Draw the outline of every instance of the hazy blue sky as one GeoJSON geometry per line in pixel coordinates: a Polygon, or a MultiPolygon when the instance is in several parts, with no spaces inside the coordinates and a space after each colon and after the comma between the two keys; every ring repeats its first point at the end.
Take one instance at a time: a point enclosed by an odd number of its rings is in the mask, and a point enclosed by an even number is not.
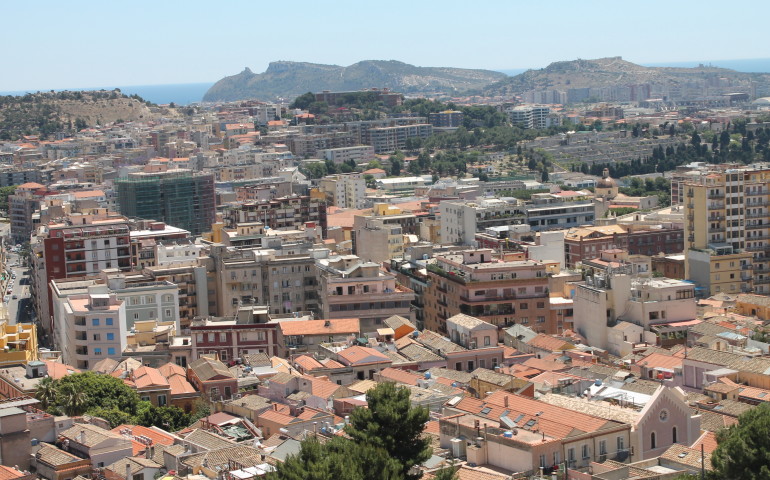
{"type": "Polygon", "coordinates": [[[618,55],[638,63],[770,57],[762,21],[770,16],[770,2],[764,1],[574,1],[452,1],[393,0],[370,2],[364,0],[328,1],[271,0],[261,1],[134,0],[60,1],[8,0],[0,4],[0,91],[104,86],[210,82],[248,67],[261,73],[273,59],[348,65],[364,59],[394,59],[421,66],[444,66],[493,69],[540,68],[553,61],[618,55]]]}

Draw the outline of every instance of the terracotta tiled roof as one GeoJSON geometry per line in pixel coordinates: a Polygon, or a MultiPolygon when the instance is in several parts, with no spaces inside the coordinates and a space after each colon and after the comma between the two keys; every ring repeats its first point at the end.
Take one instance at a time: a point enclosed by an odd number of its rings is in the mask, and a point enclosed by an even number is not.
{"type": "Polygon", "coordinates": [[[302,355],[295,358],[294,362],[305,371],[311,371],[315,369],[319,369],[324,367],[322,364],[312,357],[307,355],[302,355]]]}
{"type": "Polygon", "coordinates": [[[161,374],[159,370],[151,367],[143,366],[133,372],[133,381],[138,389],[157,388],[165,388],[169,387],[169,381],[161,374]]]}
{"type": "Polygon", "coordinates": [[[705,431],[701,436],[691,447],[697,451],[700,451],[700,446],[703,445],[705,453],[711,454],[718,446],[717,438],[715,433],[710,431],[705,431]]]}
{"type": "Polygon", "coordinates": [[[418,385],[418,381],[420,378],[420,376],[397,368],[388,367],[380,371],[379,374],[383,380],[391,380],[398,383],[402,383],[410,385],[418,385]]]}
{"type": "Polygon", "coordinates": [[[185,377],[186,373],[184,368],[176,364],[169,362],[159,367],[158,369],[162,375],[164,375],[167,379],[174,375],[181,375],[185,377]]]}
{"type": "Polygon", "coordinates": [[[285,321],[278,324],[284,336],[317,335],[356,334],[360,334],[360,324],[359,319],[352,319],[313,320],[285,321]]]}
{"type": "Polygon", "coordinates": [[[337,354],[344,363],[348,365],[363,365],[377,363],[383,363],[392,361],[387,356],[372,348],[356,346],[352,346],[341,351],[337,354]]]}
{"type": "Polygon", "coordinates": [[[576,348],[573,345],[561,339],[543,334],[539,334],[527,342],[528,345],[551,352],[554,352],[576,348]]]}

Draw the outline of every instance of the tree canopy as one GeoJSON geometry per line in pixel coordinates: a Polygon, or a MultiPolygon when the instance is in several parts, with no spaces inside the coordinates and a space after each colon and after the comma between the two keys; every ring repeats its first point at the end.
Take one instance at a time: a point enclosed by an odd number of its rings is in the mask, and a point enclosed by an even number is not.
{"type": "Polygon", "coordinates": [[[367,392],[368,408],[358,408],[352,412],[349,425],[345,427],[346,437],[335,437],[322,444],[314,435],[303,441],[299,454],[291,456],[284,463],[277,465],[277,471],[269,475],[269,480],[403,480],[420,478],[411,468],[429,459],[432,452],[428,440],[422,437],[423,428],[428,419],[428,410],[411,407],[409,390],[390,383],[382,383],[367,392]]]}
{"type": "Polygon", "coordinates": [[[718,442],[718,447],[712,454],[712,463],[714,470],[715,478],[742,480],[770,480],[770,445],[767,440],[770,436],[770,404],[763,403],[739,416],[739,423],[719,432],[717,436],[718,442]]]}

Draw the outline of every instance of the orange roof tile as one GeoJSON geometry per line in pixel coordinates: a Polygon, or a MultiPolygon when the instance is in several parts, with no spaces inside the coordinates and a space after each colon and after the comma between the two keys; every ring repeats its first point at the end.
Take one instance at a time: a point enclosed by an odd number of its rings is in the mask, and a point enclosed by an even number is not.
{"type": "Polygon", "coordinates": [[[417,386],[420,376],[410,372],[395,368],[389,367],[384,369],[379,372],[380,376],[384,379],[391,380],[396,382],[410,385],[417,386]]]}
{"type": "Polygon", "coordinates": [[[325,367],[319,362],[315,359],[307,355],[302,355],[294,359],[294,362],[299,365],[304,371],[309,371],[325,367]]]}
{"type": "Polygon", "coordinates": [[[172,396],[181,395],[187,395],[196,393],[196,391],[192,384],[184,377],[179,375],[174,375],[168,379],[168,381],[170,388],[170,393],[172,396]]]}
{"type": "Polygon", "coordinates": [[[701,437],[690,447],[696,450],[700,450],[700,446],[703,445],[705,453],[711,453],[717,448],[718,444],[715,432],[707,431],[701,435],[701,437]]]}
{"type": "Polygon", "coordinates": [[[353,319],[312,320],[284,321],[279,323],[279,327],[285,336],[294,335],[329,335],[351,333],[360,334],[360,323],[358,318],[353,319]]]}
{"type": "Polygon", "coordinates": [[[353,346],[338,352],[338,356],[349,365],[361,365],[365,364],[389,362],[391,361],[389,357],[372,348],[367,347],[353,346]]]}

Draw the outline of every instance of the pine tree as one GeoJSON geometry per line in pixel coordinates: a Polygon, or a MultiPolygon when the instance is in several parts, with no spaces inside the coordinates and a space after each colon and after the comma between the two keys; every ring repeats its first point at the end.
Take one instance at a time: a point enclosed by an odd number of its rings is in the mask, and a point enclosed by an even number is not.
{"type": "Polygon", "coordinates": [[[368,408],[360,408],[353,411],[346,432],[355,443],[381,448],[392,458],[399,462],[404,478],[411,479],[420,477],[410,473],[411,468],[430,458],[432,451],[428,440],[421,436],[425,424],[429,418],[428,410],[423,408],[412,408],[410,401],[410,390],[386,382],[378,385],[366,393],[368,408]]]}
{"type": "Polygon", "coordinates": [[[766,480],[770,479],[770,447],[767,442],[770,437],[770,404],[763,403],[756,407],[746,412],[740,416],[738,424],[718,433],[718,446],[712,455],[712,462],[717,479],[739,479],[766,480]]]}

